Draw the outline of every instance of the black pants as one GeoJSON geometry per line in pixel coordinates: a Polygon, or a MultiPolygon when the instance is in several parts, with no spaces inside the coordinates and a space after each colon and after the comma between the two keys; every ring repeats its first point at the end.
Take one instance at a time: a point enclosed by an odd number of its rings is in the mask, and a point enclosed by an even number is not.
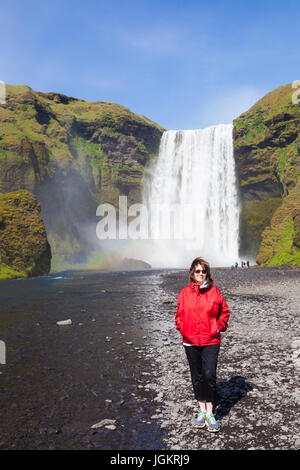
{"type": "Polygon", "coordinates": [[[184,346],[189,364],[190,368],[192,384],[196,400],[204,402],[215,402],[216,384],[216,375],[217,363],[220,346],[220,344],[215,345],[203,346],[184,346]]]}

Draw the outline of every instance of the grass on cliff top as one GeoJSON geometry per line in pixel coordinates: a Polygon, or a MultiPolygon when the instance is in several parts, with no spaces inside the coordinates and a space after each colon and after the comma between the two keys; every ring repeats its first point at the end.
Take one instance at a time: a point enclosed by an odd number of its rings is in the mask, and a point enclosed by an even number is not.
{"type": "Polygon", "coordinates": [[[292,83],[278,87],[265,95],[254,104],[247,112],[250,112],[259,110],[263,111],[268,118],[275,114],[282,112],[286,112],[290,111],[300,113],[300,106],[292,102],[292,96],[295,91],[292,87],[292,83]],[[270,116],[269,114],[265,112],[269,112],[270,116]]]}
{"type": "Polygon", "coordinates": [[[300,105],[292,103],[292,97],[296,90],[292,87],[292,83],[290,83],[279,87],[266,94],[251,107],[234,120],[234,123],[237,128],[245,127],[246,125],[245,120],[250,120],[252,125],[255,127],[260,127],[261,132],[265,121],[269,120],[276,115],[282,113],[286,113],[291,114],[300,119],[300,105]]]}
{"type": "Polygon", "coordinates": [[[293,105],[292,100],[292,96],[295,91],[292,87],[292,83],[291,83],[278,87],[265,95],[259,100],[258,100],[256,104],[249,109],[249,111],[259,106],[261,106],[264,111],[267,108],[279,106],[279,107],[293,105]]]}
{"type": "MultiPolygon", "coordinates": [[[[2,151],[0,157],[9,157],[8,151],[24,154],[23,149],[25,144],[39,144],[46,147],[49,158],[58,161],[62,167],[67,167],[72,161],[72,143],[70,149],[68,131],[74,119],[83,123],[92,123],[95,128],[99,128],[100,135],[116,133],[116,136],[129,132],[134,132],[135,126],[145,125],[163,132],[163,128],[145,117],[132,112],[127,108],[118,104],[102,101],[90,102],[56,93],[47,93],[37,92],[24,85],[11,85],[6,85],[7,104],[0,107],[0,134],[2,151]]],[[[100,136],[98,154],[94,155],[95,151],[93,150],[92,160],[94,165],[101,166],[103,157],[101,147],[100,136]]],[[[149,154],[144,144],[135,137],[135,144],[140,153],[149,154]]]]}
{"type": "Polygon", "coordinates": [[[129,109],[119,104],[105,101],[96,101],[92,102],[51,92],[47,93],[36,91],[25,85],[18,85],[6,84],[6,92],[8,97],[15,95],[19,101],[22,94],[26,96],[27,100],[31,95],[32,100],[40,101],[42,105],[52,111],[53,113],[62,117],[73,116],[78,118],[84,121],[97,120],[105,122],[106,120],[110,125],[122,119],[132,120],[156,127],[163,132],[163,127],[144,116],[134,113],[129,109]]]}
{"type": "MultiPolygon", "coordinates": [[[[289,138],[290,133],[299,131],[300,115],[300,105],[293,103],[292,96],[295,91],[291,83],[283,86],[279,87],[265,95],[246,111],[244,112],[234,120],[234,126],[238,134],[242,141],[235,144],[238,145],[245,143],[248,145],[257,145],[268,136],[268,130],[269,122],[272,118],[276,120],[276,116],[282,114],[286,116],[285,123],[285,127],[277,138],[281,146],[285,138],[289,138]]],[[[280,120],[284,119],[280,116],[280,120]]]]}

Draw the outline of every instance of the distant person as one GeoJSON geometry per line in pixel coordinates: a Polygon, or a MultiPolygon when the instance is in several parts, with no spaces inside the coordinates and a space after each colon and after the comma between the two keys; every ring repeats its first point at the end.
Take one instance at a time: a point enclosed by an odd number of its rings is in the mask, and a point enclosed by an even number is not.
{"type": "Polygon", "coordinates": [[[238,267],[238,262],[235,262],[235,269],[239,268],[238,267]]]}
{"type": "Polygon", "coordinates": [[[220,332],[227,330],[230,311],[224,298],[213,282],[210,272],[210,267],[208,262],[199,257],[193,260],[189,272],[189,285],[181,289],[178,298],[178,307],[175,317],[176,327],[181,333],[186,354],[190,369],[192,385],[195,397],[199,404],[200,410],[194,424],[195,428],[202,428],[206,426],[209,432],[219,432],[219,426],[213,413],[215,401],[216,383],[216,371],[221,339],[220,332]]]}
{"type": "Polygon", "coordinates": [[[248,260],[247,261],[247,268],[249,268],[250,264],[248,260]]]}

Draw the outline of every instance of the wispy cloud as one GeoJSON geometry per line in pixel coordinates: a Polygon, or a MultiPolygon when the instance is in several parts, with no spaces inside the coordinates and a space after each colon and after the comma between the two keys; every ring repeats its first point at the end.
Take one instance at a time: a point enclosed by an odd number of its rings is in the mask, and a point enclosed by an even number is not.
{"type": "Polygon", "coordinates": [[[180,44],[180,35],[178,31],[169,29],[162,27],[156,27],[158,28],[151,29],[147,31],[142,31],[140,32],[136,31],[133,33],[123,35],[123,40],[130,46],[138,50],[153,54],[160,56],[180,53],[181,49],[180,44]]]}

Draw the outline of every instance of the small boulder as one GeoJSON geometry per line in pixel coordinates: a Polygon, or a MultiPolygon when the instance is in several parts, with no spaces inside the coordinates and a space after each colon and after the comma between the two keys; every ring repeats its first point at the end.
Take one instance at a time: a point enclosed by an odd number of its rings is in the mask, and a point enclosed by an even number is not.
{"type": "Polygon", "coordinates": [[[68,320],[59,321],[55,323],[59,326],[70,325],[72,324],[72,320],[70,319],[66,319],[68,320]]]}

